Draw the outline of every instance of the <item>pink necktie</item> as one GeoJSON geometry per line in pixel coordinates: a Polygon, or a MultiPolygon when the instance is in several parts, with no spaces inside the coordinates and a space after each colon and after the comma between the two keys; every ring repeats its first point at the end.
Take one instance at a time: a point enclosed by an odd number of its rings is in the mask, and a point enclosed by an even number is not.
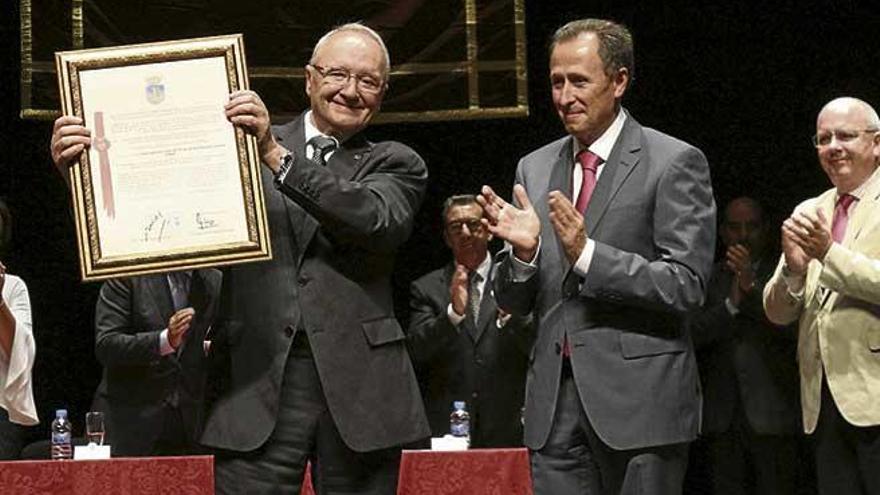
{"type": "MultiPolygon", "coordinates": [[[[598,167],[601,162],[601,158],[590,150],[582,150],[576,155],[576,159],[580,165],[583,172],[582,181],[579,194],[575,206],[576,210],[583,215],[591,197],[597,181],[597,171],[598,167]]],[[[571,353],[571,347],[566,334],[563,339],[562,354],[565,357],[570,357],[571,353]]]]}
{"type": "Polygon", "coordinates": [[[583,171],[583,176],[579,195],[576,202],[575,207],[581,214],[584,214],[596,184],[597,178],[597,170],[601,160],[599,156],[588,150],[581,150],[576,157],[583,171]]]}
{"type": "Polygon", "coordinates": [[[851,204],[855,201],[855,197],[849,194],[842,194],[838,199],[835,207],[832,225],[832,237],[835,242],[840,243],[842,242],[846,231],[848,220],[848,210],[851,204]]]}

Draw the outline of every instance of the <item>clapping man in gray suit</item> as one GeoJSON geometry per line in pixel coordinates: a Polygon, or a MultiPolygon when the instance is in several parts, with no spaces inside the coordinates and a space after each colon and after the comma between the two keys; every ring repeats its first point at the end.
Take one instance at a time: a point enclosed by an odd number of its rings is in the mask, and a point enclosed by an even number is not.
{"type": "Polygon", "coordinates": [[[513,205],[484,185],[480,199],[490,231],[511,247],[500,255],[494,290],[500,307],[517,315],[534,309],[537,336],[526,388],[525,443],[530,449],[535,495],[600,494],[680,494],[686,463],[688,443],[696,437],[700,421],[700,393],[692,343],[685,324],[687,314],[701,306],[711,268],[715,238],[715,209],[706,157],[695,147],[637,123],[620,105],[634,71],[631,34],[622,26],[605,20],[588,19],[570,22],[556,31],[550,49],[550,79],[555,107],[569,135],[526,155],[517,166],[513,205]]]}

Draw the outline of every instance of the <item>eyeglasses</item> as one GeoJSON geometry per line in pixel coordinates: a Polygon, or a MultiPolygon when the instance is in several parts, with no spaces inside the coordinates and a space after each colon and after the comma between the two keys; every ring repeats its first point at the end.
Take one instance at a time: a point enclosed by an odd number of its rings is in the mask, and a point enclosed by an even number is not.
{"type": "Polygon", "coordinates": [[[367,94],[378,94],[383,89],[384,85],[382,81],[371,75],[367,74],[354,74],[349,69],[342,67],[331,67],[327,68],[314,64],[308,64],[312,67],[321,75],[325,84],[341,87],[346,86],[351,79],[355,79],[357,91],[367,94]]]}
{"type": "Polygon", "coordinates": [[[832,138],[843,144],[850,143],[858,139],[861,134],[866,133],[878,133],[877,129],[868,128],[864,129],[847,130],[841,129],[830,131],[825,131],[818,133],[812,137],[812,142],[815,147],[819,148],[828,146],[832,143],[832,138]]]}
{"type": "Polygon", "coordinates": [[[480,219],[472,219],[468,220],[463,220],[455,221],[448,223],[446,227],[449,233],[454,234],[458,234],[463,232],[463,227],[466,225],[470,233],[476,232],[483,228],[483,225],[480,219]]]}

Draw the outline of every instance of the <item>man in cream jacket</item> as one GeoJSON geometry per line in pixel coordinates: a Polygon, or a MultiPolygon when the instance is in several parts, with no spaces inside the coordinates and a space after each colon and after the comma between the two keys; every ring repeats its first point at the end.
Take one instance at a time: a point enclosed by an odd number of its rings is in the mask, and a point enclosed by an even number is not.
{"type": "Polygon", "coordinates": [[[875,110],[865,102],[854,98],[838,98],[828,103],[819,113],[814,141],[821,166],[835,187],[800,204],[782,226],[782,256],[774,274],[764,291],[764,304],[768,319],[783,325],[799,319],[799,340],[798,349],[804,429],[815,437],[819,493],[823,495],[880,494],[880,174],[877,169],[880,158],[880,120],[875,110]]]}

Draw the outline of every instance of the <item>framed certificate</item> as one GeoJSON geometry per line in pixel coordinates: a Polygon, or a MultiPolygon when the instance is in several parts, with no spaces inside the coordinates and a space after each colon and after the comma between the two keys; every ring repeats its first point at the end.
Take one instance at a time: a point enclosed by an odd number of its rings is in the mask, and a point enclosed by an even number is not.
{"type": "Polygon", "coordinates": [[[271,253],[255,139],[226,120],[224,106],[231,91],[249,88],[241,34],[55,53],[63,113],[80,117],[92,134],[92,144],[69,171],[82,278],[91,280],[271,259],[271,253]]]}

